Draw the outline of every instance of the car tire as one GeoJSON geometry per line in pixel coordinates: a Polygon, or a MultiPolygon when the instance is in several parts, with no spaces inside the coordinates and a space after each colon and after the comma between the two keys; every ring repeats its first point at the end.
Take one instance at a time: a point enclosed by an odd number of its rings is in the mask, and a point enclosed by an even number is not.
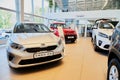
{"type": "Polygon", "coordinates": [[[91,36],[91,42],[93,42],[93,38],[91,36]]]}
{"type": "Polygon", "coordinates": [[[94,49],[96,51],[100,50],[99,49],[97,45],[96,44],[96,37],[93,41],[94,49]]]}
{"type": "Polygon", "coordinates": [[[108,80],[120,80],[120,62],[116,59],[112,59],[109,64],[108,66],[107,79],[108,80]]]}

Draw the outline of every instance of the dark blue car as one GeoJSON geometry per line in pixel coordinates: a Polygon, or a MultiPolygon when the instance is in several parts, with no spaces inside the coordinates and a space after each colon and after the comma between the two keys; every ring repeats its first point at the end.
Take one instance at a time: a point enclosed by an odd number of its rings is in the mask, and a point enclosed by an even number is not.
{"type": "Polygon", "coordinates": [[[111,44],[109,53],[108,62],[108,67],[107,80],[120,80],[120,22],[116,27],[113,33],[111,40],[111,44]]]}

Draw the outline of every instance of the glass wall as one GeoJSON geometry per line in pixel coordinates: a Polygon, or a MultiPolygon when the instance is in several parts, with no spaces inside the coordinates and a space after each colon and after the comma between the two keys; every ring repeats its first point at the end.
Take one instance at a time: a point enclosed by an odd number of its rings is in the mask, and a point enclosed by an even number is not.
{"type": "MultiPolygon", "coordinates": [[[[32,13],[32,1],[30,0],[24,0],[24,12],[27,13],[32,13]]],[[[37,0],[35,0],[35,1],[36,1],[37,0]]]]}
{"type": "Polygon", "coordinates": [[[34,13],[37,15],[41,15],[42,13],[42,0],[34,0],[34,13]]]}
{"type": "Polygon", "coordinates": [[[3,29],[7,29],[13,27],[16,22],[16,13],[8,11],[2,10],[0,10],[0,30],[2,28],[3,29]]]}
{"type": "Polygon", "coordinates": [[[15,0],[0,0],[0,7],[8,8],[13,10],[17,9],[15,7],[15,0]]]}
{"type": "Polygon", "coordinates": [[[0,0],[0,28],[5,29],[5,28],[9,28],[13,27],[13,26],[17,21],[18,20],[19,22],[18,18],[20,18],[20,12],[19,13],[18,10],[20,11],[20,7],[21,9],[20,5],[21,6],[24,5],[24,21],[31,21],[43,23],[45,22],[43,21],[48,22],[45,18],[42,17],[45,13],[48,13],[48,7],[49,5],[47,0],[39,0],[33,0],[33,4],[32,4],[32,0],[24,0],[24,4],[21,5],[20,2],[21,1],[13,0],[0,0]],[[16,5],[19,6],[19,8],[18,6],[16,11],[16,5]],[[43,1],[43,5],[42,2],[42,1],[43,1]],[[44,14],[42,14],[43,12],[44,14]],[[33,8],[32,6],[33,5],[33,8]]]}
{"type": "Polygon", "coordinates": [[[14,26],[14,25],[16,22],[16,12],[13,11],[16,9],[15,6],[15,0],[0,0],[0,7],[7,9],[8,9],[10,10],[6,10],[0,9],[0,29],[9,29],[14,26]]]}

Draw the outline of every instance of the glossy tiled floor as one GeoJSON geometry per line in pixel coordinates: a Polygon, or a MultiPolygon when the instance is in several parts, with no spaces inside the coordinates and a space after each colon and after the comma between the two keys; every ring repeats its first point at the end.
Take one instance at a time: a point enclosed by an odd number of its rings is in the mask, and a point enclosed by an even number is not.
{"type": "Polygon", "coordinates": [[[26,68],[19,69],[17,70],[11,69],[9,68],[7,63],[5,47],[1,47],[0,50],[0,80],[106,80],[107,66],[107,52],[102,51],[98,52],[96,52],[93,50],[93,46],[91,42],[90,38],[80,38],[77,43],[71,44],[66,44],[65,51],[65,55],[64,59],[60,62],[56,62],[48,64],[42,65],[26,68]]]}

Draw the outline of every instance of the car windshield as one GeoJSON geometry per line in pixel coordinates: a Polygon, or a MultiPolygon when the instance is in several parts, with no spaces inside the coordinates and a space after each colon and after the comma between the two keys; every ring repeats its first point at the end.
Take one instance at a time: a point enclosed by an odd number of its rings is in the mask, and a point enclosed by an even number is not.
{"type": "Polygon", "coordinates": [[[17,25],[14,30],[14,33],[39,33],[50,32],[50,29],[46,26],[43,24],[24,24],[22,25],[17,25]]]}
{"type": "Polygon", "coordinates": [[[113,29],[113,26],[108,23],[101,23],[99,28],[102,29],[113,29]]]}
{"type": "Polygon", "coordinates": [[[60,27],[65,28],[67,28],[65,24],[51,24],[51,28],[52,27],[56,28],[60,26],[60,27]]]}

